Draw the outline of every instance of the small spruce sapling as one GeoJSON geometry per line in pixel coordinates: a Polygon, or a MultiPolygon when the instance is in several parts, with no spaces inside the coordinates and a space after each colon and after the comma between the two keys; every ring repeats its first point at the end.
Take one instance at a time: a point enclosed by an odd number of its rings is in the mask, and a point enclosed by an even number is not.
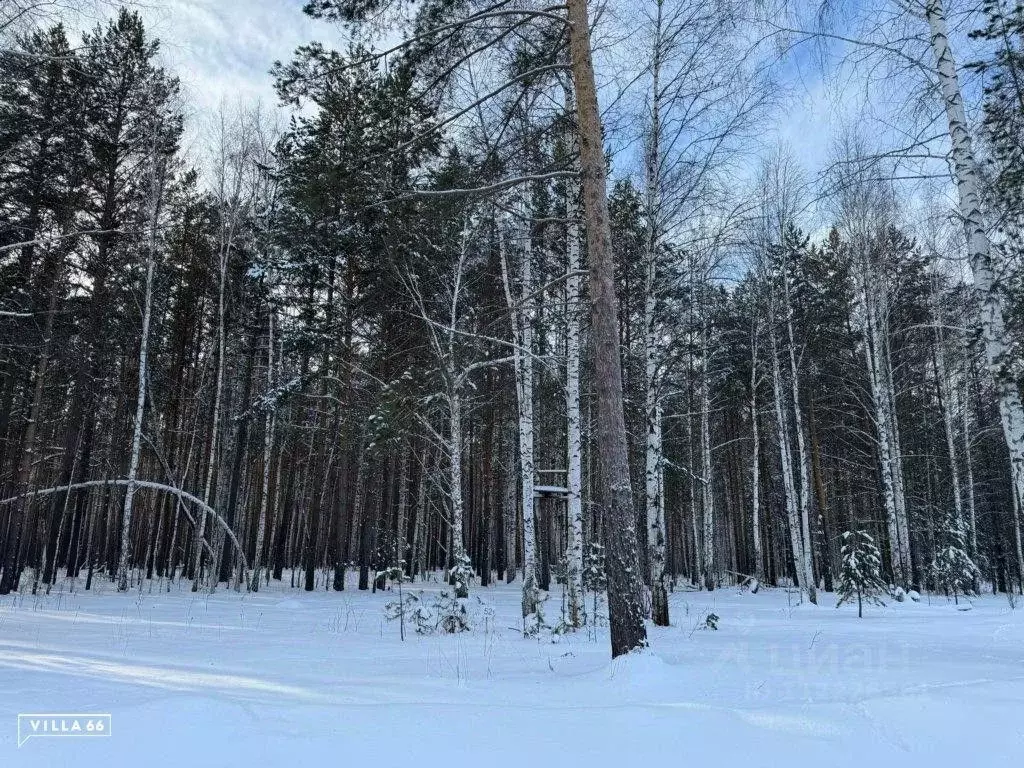
{"type": "Polygon", "coordinates": [[[607,580],[605,566],[605,554],[603,546],[596,542],[591,542],[588,546],[584,555],[584,565],[582,577],[585,591],[593,592],[593,624],[597,624],[599,594],[607,589],[607,580]]]}
{"type": "Polygon", "coordinates": [[[449,583],[454,589],[455,597],[461,599],[468,598],[469,594],[469,584],[473,574],[472,564],[468,556],[464,553],[459,555],[449,574],[449,583]]]}
{"type": "Polygon", "coordinates": [[[968,554],[962,530],[955,526],[948,531],[948,542],[936,552],[931,567],[931,575],[938,588],[953,596],[954,602],[958,603],[957,597],[959,593],[966,595],[971,594],[975,584],[980,578],[979,570],[968,554]]]}
{"type": "Polygon", "coordinates": [[[858,618],[863,616],[862,608],[864,602],[885,606],[880,596],[887,589],[880,573],[881,557],[872,537],[864,530],[843,532],[842,536],[841,557],[842,565],[837,587],[840,597],[836,608],[856,598],[858,609],[858,618]]]}

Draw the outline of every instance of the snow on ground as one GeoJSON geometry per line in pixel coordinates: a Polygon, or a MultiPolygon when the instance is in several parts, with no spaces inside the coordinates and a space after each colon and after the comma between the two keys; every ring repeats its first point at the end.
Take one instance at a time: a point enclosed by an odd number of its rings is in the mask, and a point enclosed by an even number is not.
{"type": "MultiPolygon", "coordinates": [[[[825,594],[821,606],[800,605],[785,590],[677,592],[671,597],[672,628],[651,628],[651,650],[610,663],[606,628],[569,637],[524,639],[518,635],[519,584],[475,589],[495,610],[472,634],[400,639],[398,625],[383,619],[383,606],[393,594],[305,592],[272,586],[254,596],[221,591],[209,597],[176,585],[171,592],[116,594],[105,581],[96,592],[0,597],[0,766],[174,766],[180,768],[371,764],[376,768],[470,765],[521,767],[537,762],[573,766],[699,765],[790,766],[1007,766],[1024,755],[1024,607],[1012,611],[1005,597],[982,597],[966,612],[943,598],[865,610],[865,619],[825,594]],[[108,738],[33,738],[17,746],[17,713],[111,713],[112,729],[108,738]],[[718,631],[702,628],[709,611],[719,616],[718,631]]],[[[558,613],[557,592],[546,606],[549,618],[558,613]]]]}

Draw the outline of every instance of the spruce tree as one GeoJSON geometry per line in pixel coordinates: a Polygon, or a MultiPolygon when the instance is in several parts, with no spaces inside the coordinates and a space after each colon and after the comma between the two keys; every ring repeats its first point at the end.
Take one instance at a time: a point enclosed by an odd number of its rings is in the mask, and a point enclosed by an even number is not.
{"type": "Polygon", "coordinates": [[[945,527],[944,534],[945,542],[936,552],[931,565],[931,576],[936,586],[948,595],[952,595],[956,603],[958,594],[968,595],[973,591],[974,585],[980,576],[978,569],[969,554],[962,522],[955,519],[955,515],[951,515],[945,527]]]}
{"type": "Polygon", "coordinates": [[[840,598],[837,603],[837,608],[845,603],[856,599],[858,608],[858,616],[863,617],[862,609],[864,601],[881,606],[885,604],[879,596],[885,592],[886,586],[880,574],[881,557],[873,538],[864,530],[853,530],[842,533],[841,566],[837,587],[840,598]]]}

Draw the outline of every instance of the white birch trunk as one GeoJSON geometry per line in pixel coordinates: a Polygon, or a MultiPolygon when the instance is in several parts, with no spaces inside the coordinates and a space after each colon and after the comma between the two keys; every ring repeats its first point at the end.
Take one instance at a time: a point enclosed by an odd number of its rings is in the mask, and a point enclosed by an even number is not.
{"type": "Polygon", "coordinates": [[[701,415],[702,503],[702,545],[701,566],[705,588],[710,591],[714,589],[716,581],[716,570],[714,538],[715,515],[714,504],[710,428],[710,410],[711,406],[709,378],[709,350],[708,335],[709,331],[706,327],[702,330],[701,397],[701,415]]]}
{"type": "Polygon", "coordinates": [[[804,434],[799,391],[799,378],[796,357],[793,321],[788,275],[784,266],[783,271],[783,288],[786,316],[792,399],[793,423],[797,440],[799,480],[799,506],[801,533],[803,571],[801,576],[811,604],[817,604],[816,585],[814,575],[812,546],[809,521],[809,503],[810,489],[808,473],[808,457],[804,434]]]}
{"type": "Polygon", "coordinates": [[[1020,594],[1024,595],[1024,548],[1022,544],[1020,505],[1020,501],[1015,495],[1012,507],[1015,547],[1018,566],[1018,585],[1020,594]]]}
{"type": "Polygon", "coordinates": [[[965,371],[961,396],[961,408],[964,458],[966,477],[966,489],[970,534],[970,554],[973,560],[977,563],[977,528],[973,465],[970,434],[969,377],[965,371]]]}
{"type": "Polygon", "coordinates": [[[529,230],[525,232],[520,268],[520,303],[514,301],[508,272],[503,233],[499,228],[499,246],[502,251],[501,257],[506,298],[510,309],[515,337],[514,360],[518,408],[519,455],[521,501],[523,520],[523,561],[522,613],[525,632],[532,632],[536,627],[539,616],[540,596],[536,578],[536,547],[534,497],[534,433],[532,331],[533,305],[532,252],[529,230]]]}
{"type": "MultiPolygon", "coordinates": [[[[1002,302],[996,286],[996,273],[981,208],[980,185],[964,109],[955,60],[949,43],[944,9],[941,0],[929,0],[925,7],[937,77],[947,117],[954,171],[958,191],[960,213],[963,221],[979,310],[987,365],[996,385],[1003,431],[1010,458],[1012,482],[1017,500],[1024,499],[1024,409],[1011,369],[1003,316],[1002,302]]],[[[1019,522],[1015,520],[1016,537],[1020,536],[1019,522]]]]}
{"type": "Polygon", "coordinates": [[[751,516],[754,562],[754,578],[759,582],[763,581],[763,557],[761,541],[760,510],[760,481],[759,477],[760,445],[757,394],[758,342],[758,320],[756,314],[752,322],[751,339],[751,368],[749,409],[751,422],[752,452],[751,487],[751,516]]]}
{"type": "Polygon", "coordinates": [[[659,340],[655,314],[657,294],[657,260],[660,241],[661,115],[662,20],[663,2],[657,1],[652,61],[651,116],[645,161],[645,215],[647,228],[644,297],[645,413],[646,432],[645,451],[645,499],[649,577],[651,592],[651,618],[657,626],[669,626],[669,619],[666,578],[666,539],[663,492],[663,470],[662,409],[659,398],[659,340]]]}
{"type": "Polygon", "coordinates": [[[960,474],[957,453],[953,406],[951,394],[952,389],[948,376],[945,361],[945,352],[938,316],[934,320],[934,361],[937,388],[943,419],[953,495],[954,525],[963,533],[965,522],[960,474]]]}
{"type": "Polygon", "coordinates": [[[453,565],[453,579],[457,597],[468,597],[469,560],[464,546],[464,507],[462,489],[462,400],[459,388],[455,386],[449,398],[450,405],[449,420],[449,478],[451,502],[451,521],[452,550],[450,559],[453,565]]]}
{"type": "Polygon", "coordinates": [[[570,185],[567,203],[567,224],[566,333],[566,388],[565,392],[567,419],[567,505],[568,527],[566,560],[567,564],[567,604],[569,625],[577,628],[586,622],[583,582],[583,543],[582,468],[582,435],[580,401],[580,361],[581,353],[580,309],[582,297],[580,270],[580,241],[579,237],[577,191],[574,185],[570,185]]]}
{"type": "Polygon", "coordinates": [[[798,508],[792,462],[785,395],[774,322],[774,312],[772,312],[770,331],[771,336],[773,395],[779,446],[784,501],[786,509],[794,567],[798,580],[802,582],[805,578],[799,509],[798,508]]]}
{"type": "Polygon", "coordinates": [[[518,355],[520,367],[519,430],[521,485],[521,498],[524,529],[524,567],[522,607],[524,620],[539,613],[540,597],[536,577],[536,545],[534,488],[535,466],[534,462],[533,345],[533,307],[532,250],[528,228],[525,234],[520,273],[522,304],[520,311],[520,334],[522,351],[518,355]]]}
{"type": "MultiPolygon", "coordinates": [[[[275,421],[275,409],[269,406],[265,415],[263,457],[263,469],[261,481],[260,505],[252,576],[250,582],[250,590],[254,592],[258,591],[261,575],[262,553],[266,532],[266,527],[272,459],[273,442],[275,421]]],[[[268,341],[266,385],[268,393],[273,389],[274,338],[274,311],[272,306],[268,314],[268,341]]]]}
{"type": "MultiPolygon", "coordinates": [[[[204,504],[209,504],[216,468],[217,451],[219,443],[219,428],[224,380],[225,334],[225,299],[227,271],[228,247],[222,246],[219,256],[218,321],[217,336],[217,362],[214,404],[210,427],[211,433],[207,460],[203,495],[202,500],[204,504]]],[[[205,533],[205,516],[200,515],[196,528],[193,559],[195,564],[192,591],[197,591],[202,577],[203,553],[203,544],[205,533]]]]}
{"type": "Polygon", "coordinates": [[[891,399],[888,390],[890,379],[885,370],[886,363],[879,305],[882,300],[873,267],[869,262],[867,254],[863,254],[861,260],[864,313],[865,359],[870,381],[873,413],[878,439],[879,464],[882,478],[883,501],[886,513],[887,530],[890,546],[890,565],[895,582],[904,589],[909,588],[909,569],[905,567],[905,560],[899,528],[899,499],[901,487],[898,483],[895,470],[898,459],[893,446],[891,399]]]}
{"type": "Polygon", "coordinates": [[[144,419],[148,362],[148,343],[151,320],[153,286],[156,257],[158,221],[162,191],[161,174],[154,157],[154,165],[152,169],[150,222],[147,255],[144,302],[139,354],[138,386],[134,426],[121,526],[121,544],[117,577],[117,590],[123,592],[128,590],[128,565],[131,545],[130,530],[141,446],[142,427],[144,419]]]}
{"type": "Polygon", "coordinates": [[[902,457],[902,450],[893,379],[887,316],[883,325],[884,331],[881,337],[882,361],[882,370],[885,376],[885,391],[888,407],[891,436],[890,442],[893,456],[893,474],[896,508],[896,523],[903,577],[905,590],[910,588],[912,579],[912,558],[909,533],[909,520],[907,511],[902,457]]]}

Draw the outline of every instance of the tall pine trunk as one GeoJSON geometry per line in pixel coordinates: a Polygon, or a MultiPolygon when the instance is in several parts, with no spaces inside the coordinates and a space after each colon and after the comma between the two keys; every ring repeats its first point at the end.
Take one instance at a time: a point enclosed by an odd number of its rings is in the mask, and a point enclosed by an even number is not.
{"type": "Polygon", "coordinates": [[[572,74],[575,87],[580,140],[580,160],[584,206],[586,214],[597,406],[596,431],[604,505],[604,528],[612,658],[647,645],[641,600],[640,566],[634,508],[628,462],[628,450],[624,416],[618,316],[606,183],[605,156],[592,57],[587,0],[567,0],[572,74]]]}

